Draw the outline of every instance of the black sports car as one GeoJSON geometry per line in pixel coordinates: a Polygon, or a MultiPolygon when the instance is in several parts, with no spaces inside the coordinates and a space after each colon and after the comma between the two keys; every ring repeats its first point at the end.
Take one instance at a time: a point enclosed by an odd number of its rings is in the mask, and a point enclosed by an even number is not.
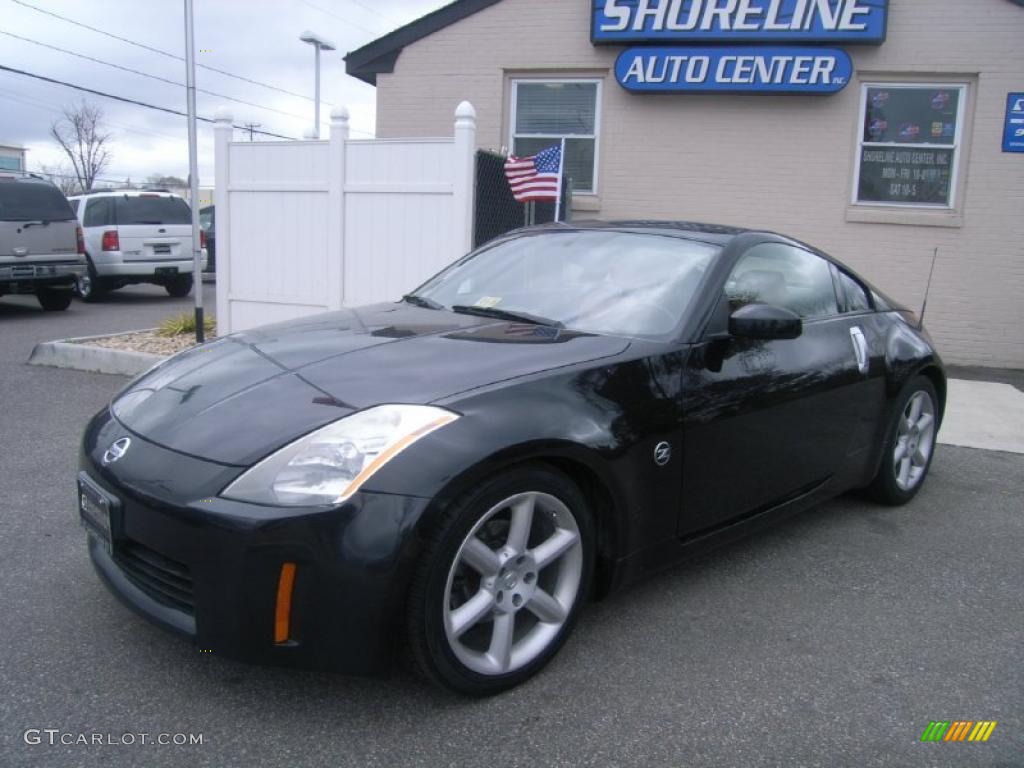
{"type": "Polygon", "coordinates": [[[812,247],[775,234],[688,223],[633,222],[544,227],[513,232],[462,258],[401,301],[329,313],[220,338],[177,355],[134,381],[87,426],[80,455],[79,504],[93,562],[110,589],[144,616],[187,635],[201,649],[252,661],[363,673],[384,671],[400,647],[430,679],[461,692],[486,695],[512,686],[535,674],[564,643],[587,596],[601,595],[641,574],[853,488],[865,488],[883,503],[905,503],[922,487],[932,456],[946,391],[942,363],[916,319],[848,269],[812,247]]]}

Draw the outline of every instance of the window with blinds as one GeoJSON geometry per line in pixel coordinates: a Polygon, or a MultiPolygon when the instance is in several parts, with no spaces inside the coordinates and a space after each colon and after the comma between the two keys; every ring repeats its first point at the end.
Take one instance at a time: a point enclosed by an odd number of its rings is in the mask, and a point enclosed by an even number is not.
{"type": "Polygon", "coordinates": [[[600,80],[566,79],[540,80],[532,79],[521,79],[512,81],[511,132],[511,153],[521,157],[533,155],[566,139],[565,178],[571,179],[574,193],[593,194],[597,190],[596,168],[600,95],[600,80]]]}

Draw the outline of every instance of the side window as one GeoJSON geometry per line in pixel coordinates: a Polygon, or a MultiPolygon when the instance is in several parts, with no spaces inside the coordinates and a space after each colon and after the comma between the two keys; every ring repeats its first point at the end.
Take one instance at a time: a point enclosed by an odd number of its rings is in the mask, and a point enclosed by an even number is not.
{"type": "Polygon", "coordinates": [[[111,200],[108,198],[94,198],[87,201],[83,223],[84,227],[113,225],[113,220],[111,200]]]}
{"type": "Polygon", "coordinates": [[[762,243],[751,248],[737,263],[725,286],[725,296],[729,304],[730,313],[747,304],[758,303],[784,307],[804,318],[816,318],[838,314],[835,288],[828,262],[808,251],[781,243],[762,243]]]}
{"type": "Polygon", "coordinates": [[[840,289],[845,299],[845,311],[851,313],[869,311],[871,310],[871,303],[866,291],[863,286],[843,271],[838,271],[840,289]]]}

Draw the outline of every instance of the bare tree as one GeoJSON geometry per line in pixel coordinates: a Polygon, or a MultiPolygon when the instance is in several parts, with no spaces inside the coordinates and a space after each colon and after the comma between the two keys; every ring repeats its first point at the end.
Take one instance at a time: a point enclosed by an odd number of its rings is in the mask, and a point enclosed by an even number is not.
{"type": "Polygon", "coordinates": [[[110,162],[111,156],[107,148],[112,134],[105,131],[103,120],[104,116],[101,108],[83,101],[78,106],[64,107],[63,118],[53,123],[50,129],[51,136],[55,139],[67,155],[69,159],[81,190],[86,191],[92,189],[96,177],[100,175],[110,162]]]}
{"type": "Polygon", "coordinates": [[[67,164],[61,163],[51,165],[45,164],[40,164],[40,173],[47,179],[59,188],[65,196],[70,196],[82,192],[77,176],[72,173],[72,169],[67,164]]]}

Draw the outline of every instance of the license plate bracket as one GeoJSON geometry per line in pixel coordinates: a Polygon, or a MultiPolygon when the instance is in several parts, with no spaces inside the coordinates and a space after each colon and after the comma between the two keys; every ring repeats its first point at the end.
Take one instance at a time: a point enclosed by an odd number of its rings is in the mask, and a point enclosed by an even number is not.
{"type": "Polygon", "coordinates": [[[109,495],[90,479],[86,473],[81,472],[78,479],[78,496],[79,518],[81,523],[88,533],[106,548],[108,553],[112,554],[113,548],[113,519],[119,508],[118,500],[109,495]]]}
{"type": "Polygon", "coordinates": [[[170,276],[177,275],[179,271],[177,267],[157,267],[154,271],[156,276],[170,276]]]}

